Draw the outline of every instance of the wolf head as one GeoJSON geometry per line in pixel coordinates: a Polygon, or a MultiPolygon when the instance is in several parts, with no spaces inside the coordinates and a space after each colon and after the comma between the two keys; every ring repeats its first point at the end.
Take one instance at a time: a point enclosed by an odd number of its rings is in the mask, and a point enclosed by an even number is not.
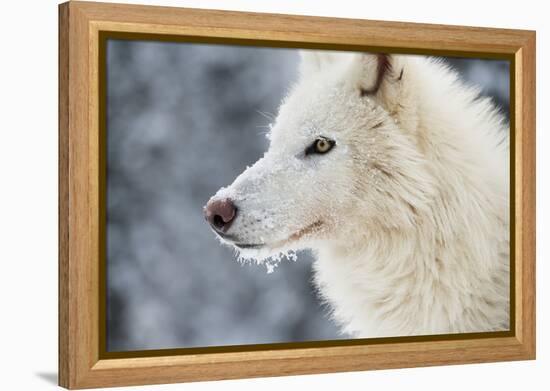
{"type": "Polygon", "coordinates": [[[424,161],[415,131],[417,124],[417,106],[414,88],[414,75],[407,65],[414,59],[378,54],[303,51],[299,80],[282,103],[269,135],[270,147],[263,157],[237,177],[231,185],[218,191],[205,206],[205,216],[222,241],[236,247],[244,257],[265,258],[281,252],[361,240],[368,230],[412,227],[419,212],[425,208],[431,184],[431,178],[424,161]]]}

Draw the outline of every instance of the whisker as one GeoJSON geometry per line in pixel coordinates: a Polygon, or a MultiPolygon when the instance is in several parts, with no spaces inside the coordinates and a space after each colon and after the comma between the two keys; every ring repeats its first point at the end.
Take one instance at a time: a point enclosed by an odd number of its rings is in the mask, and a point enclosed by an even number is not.
{"type": "Polygon", "coordinates": [[[271,113],[267,112],[259,111],[261,110],[256,110],[257,113],[261,115],[265,118],[269,119],[271,121],[275,119],[275,115],[271,113]]]}

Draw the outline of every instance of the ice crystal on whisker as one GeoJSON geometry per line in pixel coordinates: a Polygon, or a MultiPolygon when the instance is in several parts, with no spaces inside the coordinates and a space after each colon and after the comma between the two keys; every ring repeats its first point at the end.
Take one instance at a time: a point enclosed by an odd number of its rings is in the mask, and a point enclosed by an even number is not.
{"type": "Polygon", "coordinates": [[[242,250],[236,250],[236,254],[238,261],[242,264],[250,264],[254,263],[257,265],[265,265],[267,273],[272,274],[282,261],[286,260],[296,262],[297,260],[297,253],[293,250],[278,251],[274,253],[269,250],[264,249],[256,250],[240,249],[242,250]]]}

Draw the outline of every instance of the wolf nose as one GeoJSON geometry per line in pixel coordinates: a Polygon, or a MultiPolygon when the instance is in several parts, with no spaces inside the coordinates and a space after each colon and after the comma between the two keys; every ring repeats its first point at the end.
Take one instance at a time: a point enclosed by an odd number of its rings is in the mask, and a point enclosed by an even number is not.
{"type": "Polygon", "coordinates": [[[220,231],[225,233],[229,228],[234,220],[237,212],[237,209],[231,199],[227,198],[226,199],[220,200],[209,201],[204,209],[204,214],[206,219],[209,223],[216,231],[220,231]]]}

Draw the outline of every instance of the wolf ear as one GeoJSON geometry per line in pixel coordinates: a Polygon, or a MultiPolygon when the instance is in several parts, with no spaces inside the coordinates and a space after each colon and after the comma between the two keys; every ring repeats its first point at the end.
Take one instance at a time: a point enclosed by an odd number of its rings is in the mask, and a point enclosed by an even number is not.
{"type": "Polygon", "coordinates": [[[357,89],[357,93],[364,97],[372,96],[405,128],[410,130],[416,129],[418,124],[416,92],[412,85],[407,61],[405,57],[397,55],[360,53],[356,54],[352,61],[349,77],[353,87],[357,89]]]}
{"type": "Polygon", "coordinates": [[[300,52],[301,58],[300,69],[300,73],[302,76],[317,72],[332,64],[337,61],[337,56],[333,53],[325,51],[301,50],[300,52]]]}
{"type": "Polygon", "coordinates": [[[351,65],[352,80],[356,83],[361,95],[364,96],[377,94],[382,86],[384,81],[389,77],[392,72],[392,57],[387,54],[380,54],[362,53],[360,54],[356,54],[351,65]]]}

